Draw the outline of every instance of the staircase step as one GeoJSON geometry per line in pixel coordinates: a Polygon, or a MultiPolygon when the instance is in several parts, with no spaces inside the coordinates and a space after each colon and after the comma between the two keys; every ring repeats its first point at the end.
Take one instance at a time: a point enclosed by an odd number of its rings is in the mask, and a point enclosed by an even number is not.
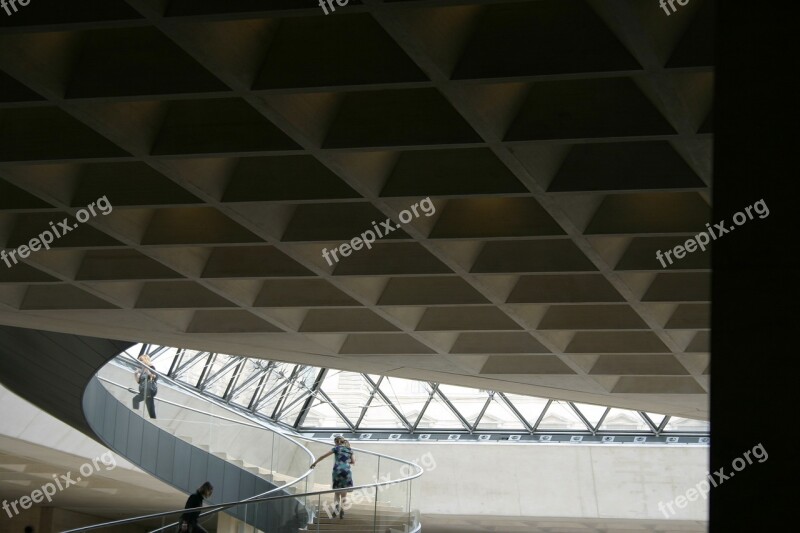
{"type": "MultiPolygon", "coordinates": [[[[406,520],[408,517],[408,513],[396,513],[392,514],[378,513],[377,519],[388,521],[406,520]]],[[[333,511],[331,509],[331,517],[324,510],[321,514],[315,515],[315,521],[322,523],[326,523],[335,522],[339,520],[338,516],[333,515],[333,511]]],[[[375,514],[355,513],[345,510],[345,516],[351,517],[355,520],[371,520],[376,516],[375,514]]]]}
{"type": "MultiPolygon", "coordinates": [[[[315,522],[323,523],[335,523],[340,520],[337,515],[329,517],[326,512],[321,515],[315,515],[315,522]]],[[[373,520],[374,515],[354,514],[348,511],[345,511],[345,516],[354,520],[373,520]]],[[[408,516],[407,515],[401,516],[388,516],[378,515],[378,519],[392,521],[401,520],[408,516]]]]}
{"type": "MultiPolygon", "coordinates": [[[[337,519],[336,522],[325,524],[313,522],[315,529],[318,525],[321,530],[330,529],[344,529],[353,528],[359,526],[366,526],[371,527],[374,523],[370,520],[358,520],[352,519],[345,514],[345,519],[337,519]]],[[[387,522],[377,521],[377,528],[397,528],[402,529],[405,522],[397,521],[387,522]]]]}
{"type": "Polygon", "coordinates": [[[392,529],[399,531],[404,531],[404,523],[397,522],[393,523],[387,523],[379,522],[375,525],[370,521],[354,521],[345,516],[344,519],[338,520],[338,524],[320,524],[318,528],[316,523],[310,525],[309,529],[313,531],[344,531],[350,532],[357,531],[377,531],[381,532],[388,531],[392,529]]]}
{"type": "Polygon", "coordinates": [[[258,476],[263,477],[266,475],[270,474],[270,470],[259,467],[260,466],[247,463],[244,463],[243,466],[244,469],[258,476]]]}
{"type": "MultiPolygon", "coordinates": [[[[383,514],[388,513],[398,513],[402,514],[404,512],[402,508],[395,505],[391,505],[384,502],[378,502],[377,506],[374,504],[357,504],[347,505],[345,511],[346,512],[350,511],[356,513],[362,512],[367,513],[375,513],[376,507],[378,512],[383,514]]],[[[327,506],[330,510],[334,506],[333,502],[328,502],[327,506]]],[[[321,509],[324,513],[325,505],[324,501],[321,509]]],[[[320,511],[320,508],[316,509],[320,511]]]]}
{"type": "MultiPolygon", "coordinates": [[[[394,508],[390,510],[386,510],[378,509],[377,513],[378,516],[393,517],[400,517],[409,514],[400,509],[394,508]]],[[[375,515],[375,510],[373,509],[365,510],[349,508],[351,509],[345,508],[345,513],[350,513],[354,516],[368,516],[370,517],[375,515]]],[[[323,508],[317,514],[320,516],[327,517],[327,511],[323,508]]],[[[333,512],[333,507],[328,507],[329,511],[333,512]]]]}

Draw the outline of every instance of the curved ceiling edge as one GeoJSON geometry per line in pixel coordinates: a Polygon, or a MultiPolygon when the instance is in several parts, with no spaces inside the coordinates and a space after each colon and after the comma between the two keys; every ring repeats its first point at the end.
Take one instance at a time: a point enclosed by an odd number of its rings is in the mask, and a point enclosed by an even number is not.
{"type": "Polygon", "coordinates": [[[96,439],[85,418],[82,407],[84,391],[94,374],[112,358],[135,343],[7,326],[0,326],[0,383],[19,396],[92,438],[96,439]]]}

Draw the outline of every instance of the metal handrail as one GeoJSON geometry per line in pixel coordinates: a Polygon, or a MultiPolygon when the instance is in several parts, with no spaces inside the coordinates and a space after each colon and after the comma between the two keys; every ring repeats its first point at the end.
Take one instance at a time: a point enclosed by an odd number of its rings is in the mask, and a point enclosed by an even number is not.
{"type": "MultiPolygon", "coordinates": [[[[153,398],[159,402],[171,405],[200,414],[241,425],[247,427],[264,430],[268,428],[247,422],[226,417],[210,412],[183,405],[161,398],[153,398]]],[[[301,476],[290,481],[285,484],[265,492],[256,495],[242,501],[248,501],[254,498],[263,497],[276,492],[281,491],[300,482],[306,478],[313,472],[311,468],[301,476]]],[[[136,390],[104,377],[97,376],[99,380],[126,390],[130,392],[136,392],[136,390]]],[[[274,431],[272,432],[286,438],[308,453],[311,458],[316,459],[311,451],[294,439],[274,431]]],[[[178,524],[173,523],[154,530],[149,533],[155,533],[178,524]]],[[[218,511],[210,511],[201,513],[201,517],[210,515],[218,511]]]]}
{"type": "MultiPolygon", "coordinates": [[[[261,418],[250,416],[245,412],[241,412],[235,407],[220,401],[216,398],[199,393],[195,388],[182,382],[171,378],[152,368],[149,370],[169,382],[172,386],[190,394],[194,397],[217,406],[252,421],[256,426],[250,426],[272,431],[294,442],[308,451],[312,458],[316,458],[313,453],[296,441],[304,440],[322,444],[330,444],[327,441],[297,434],[288,435],[284,432],[286,428],[278,423],[272,424],[261,418]]],[[[402,459],[365,449],[350,446],[353,450],[373,456],[387,458],[411,465],[419,469],[418,465],[402,459]]],[[[120,354],[110,362],[121,362],[131,368],[137,366],[137,362],[132,359],[126,359],[120,354]]],[[[154,400],[184,407],[168,401],[154,396],[154,400]]],[[[196,409],[192,409],[201,414],[208,414],[212,416],[219,416],[196,409]]],[[[237,423],[246,424],[245,422],[237,421],[237,423]]],[[[340,430],[330,430],[335,432],[340,430]]]]}
{"type": "MultiPolygon", "coordinates": [[[[220,405],[211,398],[198,392],[192,387],[178,380],[173,379],[153,368],[149,368],[149,371],[157,375],[160,380],[164,380],[174,387],[179,389],[189,394],[198,399],[215,404],[228,410],[234,412],[230,407],[224,404],[220,405]]],[[[132,369],[138,367],[137,363],[132,360],[125,359],[121,354],[110,361],[110,363],[117,363],[132,369]]],[[[255,425],[251,427],[265,428],[275,432],[291,441],[295,440],[284,433],[263,425],[255,425]]],[[[163,402],[184,407],[164,399],[154,397],[153,399],[163,402]]],[[[122,387],[131,388],[126,386],[98,376],[99,379],[108,381],[122,387]]],[[[197,412],[214,416],[214,414],[201,411],[197,412]]],[[[245,423],[238,420],[237,423],[245,423]]],[[[294,443],[303,447],[299,443],[294,443]]]]}
{"type": "MultiPolygon", "coordinates": [[[[295,435],[291,437],[274,430],[266,425],[261,425],[254,423],[246,422],[225,417],[221,415],[191,407],[182,405],[162,398],[154,397],[154,400],[205,415],[256,429],[264,429],[272,431],[293,441],[308,441],[326,445],[330,444],[328,441],[321,439],[300,435],[295,435]]],[[[351,449],[365,454],[393,460],[420,468],[413,463],[397,457],[364,449],[351,446],[351,449]]],[[[107,378],[99,377],[100,380],[125,389],[131,392],[137,392],[133,388],[125,386],[107,378]]],[[[302,444],[298,443],[302,448],[308,452],[313,459],[316,459],[312,452],[302,444]]],[[[301,480],[308,475],[310,471],[297,480],[301,480]]],[[[211,399],[200,396],[203,399],[211,401],[211,399]]]]}
{"type": "MultiPolygon", "coordinates": [[[[343,489],[330,489],[322,491],[318,491],[296,494],[291,494],[267,497],[260,497],[233,502],[229,502],[202,507],[209,514],[240,505],[245,505],[279,500],[289,498],[297,498],[341,492],[343,489]]],[[[75,533],[108,527],[115,525],[122,525],[155,518],[176,514],[196,511],[199,508],[189,509],[183,508],[178,510],[174,510],[144,515],[138,517],[128,518],[64,531],[60,533],[75,533]]],[[[423,472],[418,472],[413,475],[393,481],[389,481],[355,486],[347,489],[349,491],[360,490],[366,488],[383,486],[401,483],[415,479],[420,476],[423,472]]]]}
{"type": "MultiPolygon", "coordinates": [[[[238,501],[218,504],[203,507],[200,516],[204,517],[232,507],[291,498],[297,499],[341,492],[341,489],[331,489],[320,491],[272,496],[265,496],[270,493],[283,490],[309,476],[314,471],[310,468],[305,474],[291,482],[261,494],[238,501]]],[[[266,424],[254,424],[225,417],[217,414],[186,406],[161,398],[154,398],[161,402],[230,422],[273,432],[297,445],[316,460],[313,453],[297,440],[303,440],[320,444],[330,444],[326,441],[300,435],[292,437],[266,424]]],[[[413,467],[416,471],[408,476],[395,480],[387,480],[350,487],[349,491],[388,486],[407,482],[422,476],[423,469],[410,461],[358,448],[352,449],[366,454],[399,462],[413,467]]],[[[99,529],[167,516],[187,513],[187,508],[178,510],[161,512],[113,521],[65,531],[61,533],[74,533],[99,529]]],[[[215,399],[199,394],[181,382],[173,380],[154,369],[149,369],[174,387],[188,393],[197,398],[239,414],[227,405],[218,403],[215,399]]],[[[115,381],[97,376],[100,380],[132,392],[137,392],[130,387],[115,382],[115,381]]],[[[133,361],[125,361],[120,353],[112,362],[125,362],[124,366],[134,367],[133,361]]],[[[156,529],[152,533],[174,526],[176,522],[156,529]]],[[[421,530],[419,526],[411,533],[421,530]]]]}
{"type": "MultiPolygon", "coordinates": [[[[171,405],[200,414],[207,415],[211,417],[258,429],[270,429],[263,426],[261,426],[254,423],[237,420],[213,413],[188,406],[179,404],[175,402],[155,396],[152,400],[171,405]]],[[[138,392],[133,388],[122,384],[110,379],[98,376],[99,380],[110,384],[120,388],[125,389],[129,392],[138,392]]],[[[307,451],[313,456],[310,451],[303,447],[307,451]]],[[[294,441],[294,438],[286,437],[294,441]]],[[[171,420],[169,419],[160,419],[163,420],[171,420]]],[[[281,434],[282,437],[287,435],[281,434]]]]}

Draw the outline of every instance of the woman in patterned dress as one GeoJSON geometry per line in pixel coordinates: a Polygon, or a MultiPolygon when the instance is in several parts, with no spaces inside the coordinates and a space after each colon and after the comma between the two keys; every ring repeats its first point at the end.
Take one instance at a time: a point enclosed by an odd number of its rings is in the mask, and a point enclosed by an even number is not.
{"type": "MultiPolygon", "coordinates": [[[[353,487],[353,482],[351,469],[350,465],[355,464],[354,453],[350,447],[349,442],[340,435],[334,439],[335,446],[328,452],[320,457],[312,463],[311,468],[315,467],[317,463],[331,455],[334,455],[334,462],[332,474],[332,489],[347,489],[353,487]]],[[[350,491],[346,490],[342,490],[335,493],[335,499],[334,516],[338,515],[341,520],[344,515],[344,507],[346,503],[347,495],[350,491]]]]}

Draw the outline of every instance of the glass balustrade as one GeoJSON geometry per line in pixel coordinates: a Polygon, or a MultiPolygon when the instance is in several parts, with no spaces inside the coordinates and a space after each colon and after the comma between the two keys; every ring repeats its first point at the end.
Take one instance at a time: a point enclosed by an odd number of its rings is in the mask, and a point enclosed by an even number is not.
{"type": "MultiPolygon", "coordinates": [[[[133,416],[147,422],[182,441],[193,454],[205,452],[256,476],[264,482],[253,483],[250,500],[228,497],[239,493],[226,486],[224,473],[217,481],[209,510],[204,512],[200,522],[209,530],[266,532],[323,531],[333,528],[352,527],[354,531],[393,532],[414,532],[420,527],[412,489],[413,478],[420,475],[421,469],[412,463],[354,447],[355,463],[352,468],[355,487],[341,498],[331,489],[333,457],[328,457],[311,470],[310,465],[315,459],[331,451],[333,444],[296,435],[291,436],[241,414],[192,390],[184,384],[172,381],[159,372],[157,392],[153,398],[156,418],[150,418],[146,396],[134,407],[134,398],[141,394],[133,373],[141,366],[128,354],[122,354],[98,372],[97,377],[104,390],[133,416]],[[341,518],[336,511],[345,511],[341,518]]],[[[147,527],[148,531],[175,531],[182,510],[125,520],[147,527]]],[[[71,531],[111,530],[121,522],[115,522],[71,531]]],[[[119,416],[120,406],[104,406],[104,416],[119,416]]],[[[152,455],[146,451],[148,443],[142,442],[143,452],[132,458],[136,462],[152,455]]],[[[148,452],[161,452],[157,443],[149,443],[157,448],[148,452]]],[[[114,449],[124,456],[127,450],[114,449]]],[[[90,421],[98,417],[87,413],[90,421]]]]}

